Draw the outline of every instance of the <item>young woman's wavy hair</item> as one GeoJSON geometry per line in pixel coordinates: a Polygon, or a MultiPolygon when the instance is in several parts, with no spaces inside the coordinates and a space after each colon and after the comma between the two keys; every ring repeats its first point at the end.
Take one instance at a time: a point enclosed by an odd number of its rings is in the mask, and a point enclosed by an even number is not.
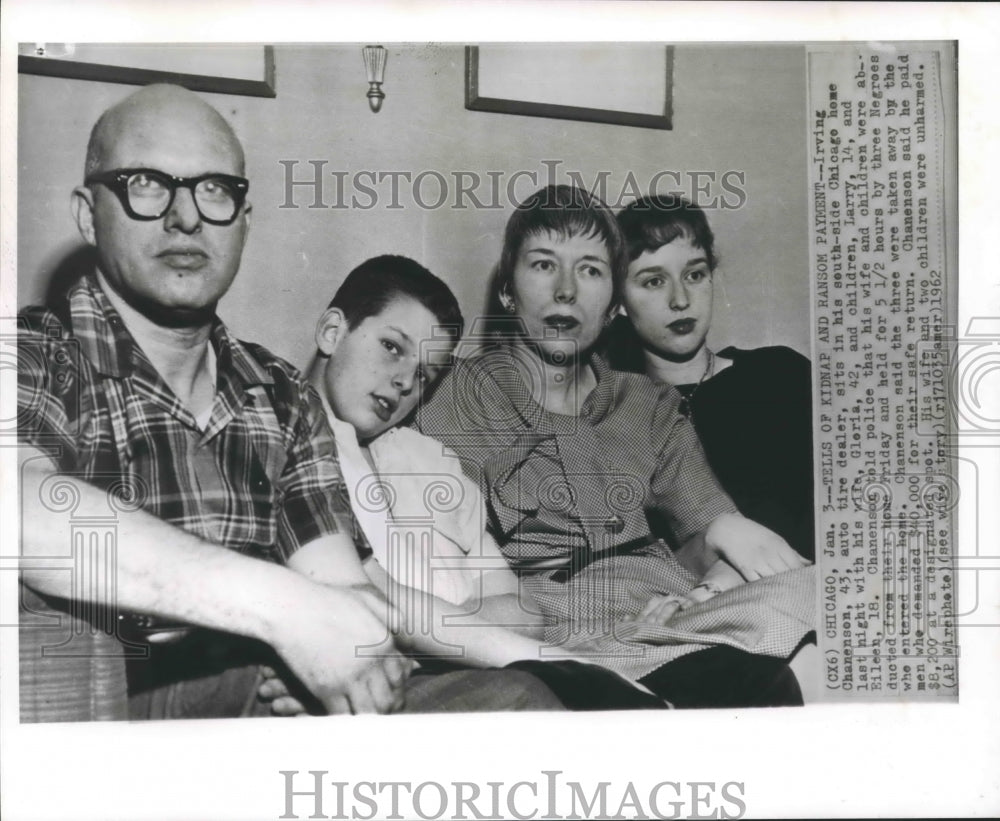
{"type": "Polygon", "coordinates": [[[643,197],[631,203],[618,213],[617,221],[625,239],[629,262],[635,261],[642,253],[655,251],[661,247],[681,237],[688,239],[693,245],[704,251],[710,270],[714,271],[718,262],[714,249],[714,236],[704,212],[700,207],[683,197],[676,195],[656,195],[643,197]]]}

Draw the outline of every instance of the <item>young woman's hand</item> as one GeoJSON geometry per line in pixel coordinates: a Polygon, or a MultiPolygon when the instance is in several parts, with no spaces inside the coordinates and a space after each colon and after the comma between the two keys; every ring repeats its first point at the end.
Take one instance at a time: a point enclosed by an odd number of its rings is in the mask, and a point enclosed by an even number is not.
{"type": "Polygon", "coordinates": [[[778,573],[807,566],[809,562],[803,558],[777,534],[765,527],[738,514],[725,514],[718,517],[710,524],[705,533],[705,545],[709,551],[729,564],[748,582],[778,573]]]}
{"type": "Polygon", "coordinates": [[[626,616],[622,621],[635,622],[641,622],[664,627],[669,621],[682,607],[687,600],[686,596],[676,595],[658,595],[650,598],[646,603],[640,613],[634,616],[626,616]]]}
{"type": "Polygon", "coordinates": [[[663,595],[653,596],[645,605],[638,615],[627,617],[623,620],[642,622],[659,626],[665,626],[678,612],[682,612],[695,605],[709,600],[722,591],[718,586],[708,583],[701,583],[684,595],[663,595]]]}

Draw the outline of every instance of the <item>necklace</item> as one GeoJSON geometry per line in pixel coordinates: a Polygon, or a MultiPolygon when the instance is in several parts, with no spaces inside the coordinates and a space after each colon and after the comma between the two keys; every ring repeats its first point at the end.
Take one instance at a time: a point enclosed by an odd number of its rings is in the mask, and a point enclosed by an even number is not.
{"type": "Polygon", "coordinates": [[[680,412],[687,418],[693,422],[693,408],[692,404],[695,394],[705,380],[710,377],[714,370],[715,355],[711,350],[706,348],[708,355],[708,361],[705,369],[697,383],[685,390],[681,389],[682,396],[679,406],[680,412]]]}

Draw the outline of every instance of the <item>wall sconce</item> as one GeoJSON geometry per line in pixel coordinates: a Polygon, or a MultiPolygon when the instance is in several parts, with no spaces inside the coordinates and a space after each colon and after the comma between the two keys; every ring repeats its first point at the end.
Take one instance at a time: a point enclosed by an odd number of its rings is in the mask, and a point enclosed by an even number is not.
{"type": "Polygon", "coordinates": [[[387,55],[385,48],[380,46],[367,46],[363,48],[363,56],[369,88],[367,96],[371,110],[376,113],[380,111],[385,94],[380,88],[383,82],[387,55]]]}

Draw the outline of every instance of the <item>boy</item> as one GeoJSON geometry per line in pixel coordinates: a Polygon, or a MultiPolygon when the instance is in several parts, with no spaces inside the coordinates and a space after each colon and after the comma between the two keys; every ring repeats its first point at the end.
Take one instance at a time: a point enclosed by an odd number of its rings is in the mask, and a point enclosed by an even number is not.
{"type": "Polygon", "coordinates": [[[416,409],[424,392],[433,385],[461,336],[464,322],[456,299],[446,284],[421,265],[406,257],[385,255],[368,260],[351,272],[316,325],[317,356],[308,375],[326,407],[355,515],[375,555],[365,565],[369,576],[402,610],[397,636],[419,654],[443,655],[477,666],[502,666],[518,659],[538,657],[538,639],[542,630],[541,617],[523,608],[517,579],[484,528],[482,503],[477,486],[463,475],[459,461],[438,442],[401,425],[416,409]],[[477,613],[443,623],[441,615],[460,616],[477,613]],[[520,633],[498,624],[517,625],[520,633]]]}

